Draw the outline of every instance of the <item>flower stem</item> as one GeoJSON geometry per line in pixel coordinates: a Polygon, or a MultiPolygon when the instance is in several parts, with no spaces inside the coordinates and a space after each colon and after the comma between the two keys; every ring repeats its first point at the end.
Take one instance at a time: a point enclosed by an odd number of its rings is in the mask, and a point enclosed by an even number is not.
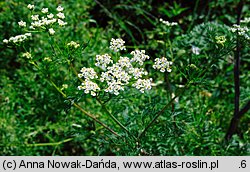
{"type": "MultiPolygon", "coordinates": [[[[120,135],[114,131],[105,124],[99,120],[93,115],[84,110],[81,106],[74,102],[72,102],[73,106],[74,106],[81,111],[81,112],[89,117],[101,125],[109,131],[115,135],[120,137],[120,135]]],[[[67,98],[67,95],[64,93],[63,92],[51,79],[47,78],[46,78],[49,83],[65,98],[67,98]]],[[[32,64],[39,70],[41,69],[33,62],[34,63],[30,63],[32,64]]]]}
{"type": "MultiPolygon", "coordinates": [[[[79,106],[77,103],[73,102],[72,101],[74,107],[75,106],[77,108],[86,115],[101,125],[112,133],[117,136],[121,136],[118,134],[110,128],[105,124],[99,120],[93,115],[89,113],[79,106]]],[[[53,81],[49,80],[49,81],[56,89],[56,90],[62,94],[64,98],[67,98],[66,94],[61,91],[61,89],[59,89],[53,81]]]]}
{"type": "Polygon", "coordinates": [[[83,109],[77,104],[75,103],[73,103],[73,105],[86,115],[91,118],[98,123],[108,130],[115,135],[121,137],[121,136],[110,128],[105,124],[99,120],[94,116],[83,109]]]}
{"type": "Polygon", "coordinates": [[[110,113],[104,103],[103,104],[101,100],[97,98],[97,100],[105,111],[118,125],[130,135],[131,135],[127,128],[114,116],[110,113]]]}
{"type": "MultiPolygon", "coordinates": [[[[118,125],[129,134],[130,134],[127,128],[114,116],[110,113],[105,105],[100,99],[96,98],[97,100],[105,111],[118,125]]],[[[73,73],[77,76],[78,76],[77,73],[77,72],[72,63],[70,63],[70,66],[73,71],[73,73]]],[[[82,79],[78,77],[78,78],[82,83],[83,81],[82,79]]]]}
{"type": "Polygon", "coordinates": [[[32,147],[45,146],[57,146],[64,143],[69,142],[73,140],[73,138],[69,138],[58,142],[50,143],[39,143],[31,144],[27,144],[28,147],[32,147]]]}
{"type": "Polygon", "coordinates": [[[157,112],[153,119],[151,121],[144,129],[139,135],[137,139],[139,140],[152,125],[164,112],[175,100],[179,95],[183,94],[186,89],[184,88],[188,87],[188,83],[181,91],[166,104],[161,110],[157,112]]]}

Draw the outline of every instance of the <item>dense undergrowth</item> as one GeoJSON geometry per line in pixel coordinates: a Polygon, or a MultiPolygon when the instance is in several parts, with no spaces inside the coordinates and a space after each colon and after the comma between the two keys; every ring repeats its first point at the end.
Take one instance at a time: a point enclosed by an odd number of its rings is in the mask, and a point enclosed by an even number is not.
{"type": "MultiPolygon", "coordinates": [[[[249,30],[245,29],[243,36],[233,30],[237,19],[237,11],[240,1],[227,0],[213,1],[150,1],[123,0],[115,1],[82,0],[59,1],[55,0],[43,1],[39,0],[32,2],[36,8],[32,12],[26,7],[31,1],[7,0],[0,2],[0,40],[7,39],[8,43],[0,42],[0,151],[1,155],[217,155],[250,155],[249,143],[250,137],[250,115],[249,111],[242,117],[236,131],[230,140],[224,139],[234,113],[235,104],[234,77],[234,61],[238,40],[240,44],[240,109],[250,100],[250,79],[249,30]],[[115,65],[122,56],[130,59],[134,57],[130,52],[138,49],[144,50],[151,59],[146,59],[142,66],[135,64],[137,68],[141,67],[149,74],[142,76],[147,79],[152,78],[152,84],[144,91],[135,88],[134,81],[139,78],[130,79],[118,95],[104,90],[105,84],[97,80],[91,79],[101,87],[94,96],[76,88],[90,78],[86,78],[78,75],[83,67],[93,68],[100,73],[106,70],[95,66],[96,60],[96,55],[111,54],[115,65]],[[40,12],[42,8],[49,8],[49,13],[57,14],[60,10],[56,9],[59,5],[63,7],[63,13],[66,17],[59,16],[66,24],[62,26],[56,24],[46,25],[32,30],[27,26],[23,28],[17,23],[23,20],[27,25],[32,22],[30,18],[33,12],[40,12]],[[122,38],[125,42],[126,51],[114,52],[110,49],[110,42],[112,38],[122,38]],[[173,64],[165,71],[157,71],[155,59],[165,57],[173,64]],[[26,33],[32,32],[32,38],[19,44],[9,41],[10,37],[26,33]],[[71,40],[76,44],[70,45],[71,40]],[[90,118],[87,114],[94,115],[90,118]]],[[[242,28],[249,28],[249,14],[250,6],[243,0],[244,4],[241,12],[242,28]]]]}

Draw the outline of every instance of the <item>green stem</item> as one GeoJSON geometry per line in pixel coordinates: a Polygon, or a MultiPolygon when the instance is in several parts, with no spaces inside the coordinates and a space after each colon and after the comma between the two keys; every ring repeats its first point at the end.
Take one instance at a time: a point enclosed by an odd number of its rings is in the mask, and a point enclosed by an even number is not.
{"type": "MultiPolygon", "coordinates": [[[[101,100],[97,98],[97,100],[105,111],[118,125],[129,134],[130,134],[127,128],[116,118],[110,113],[105,105],[101,100]]],[[[76,76],[78,76],[77,72],[72,63],[70,63],[70,66],[76,76]]],[[[78,77],[81,82],[83,82],[83,81],[82,79],[78,77]]]]}
{"type": "Polygon", "coordinates": [[[172,62],[173,61],[174,55],[173,54],[173,50],[172,43],[169,37],[168,40],[169,48],[170,52],[172,62]]]}
{"type": "MultiPolygon", "coordinates": [[[[77,108],[83,113],[98,123],[108,130],[115,135],[120,137],[120,135],[114,131],[105,124],[99,120],[93,115],[89,113],[79,106],[77,103],[73,102],[72,101],[73,106],[75,106],[77,108]]],[[[67,98],[67,95],[64,93],[62,91],[51,79],[46,78],[49,83],[65,98],[67,98]]],[[[33,62],[31,63],[39,70],[40,70],[38,66],[33,62]]]]}
{"type": "Polygon", "coordinates": [[[55,45],[57,49],[59,51],[62,56],[63,56],[63,53],[60,48],[57,42],[55,42],[54,37],[50,35],[49,34],[48,32],[49,40],[50,44],[52,49],[56,56],[57,54],[55,50],[55,45]]]}
{"type": "MultiPolygon", "coordinates": [[[[184,88],[178,93],[180,94],[178,94],[169,101],[161,110],[157,112],[153,119],[151,121],[144,129],[140,134],[138,137],[138,141],[145,133],[152,125],[164,112],[175,100],[179,95],[183,94],[186,89],[184,88]]],[[[188,87],[188,83],[187,85],[184,87],[188,87]]]]}
{"type": "Polygon", "coordinates": [[[168,56],[167,55],[166,50],[167,52],[167,47],[166,42],[167,44],[167,38],[165,37],[168,37],[166,33],[167,32],[163,32],[164,48],[164,57],[168,56]]]}
{"type": "Polygon", "coordinates": [[[97,100],[105,111],[118,125],[129,134],[131,135],[127,128],[114,116],[110,113],[105,105],[105,104],[102,103],[100,99],[97,98],[97,100]]]}
{"type": "Polygon", "coordinates": [[[110,128],[105,124],[99,120],[94,116],[89,113],[80,107],[78,104],[74,103],[73,104],[73,105],[86,115],[91,118],[98,123],[108,130],[115,135],[119,137],[121,137],[121,136],[110,128]]]}
{"type": "MultiPolygon", "coordinates": [[[[105,124],[99,120],[94,116],[83,109],[76,103],[73,102],[73,106],[75,106],[77,108],[86,115],[91,118],[98,123],[104,127],[112,133],[117,136],[119,136],[119,135],[105,124]]],[[[61,89],[59,89],[53,81],[49,80],[50,82],[57,90],[58,91],[62,94],[64,98],[67,98],[66,94],[61,91],[61,89]]]]}
{"type": "Polygon", "coordinates": [[[73,138],[69,138],[67,139],[59,142],[49,143],[39,143],[31,144],[27,144],[28,147],[32,147],[45,146],[57,146],[64,143],[69,142],[73,140],[73,138]]]}
{"type": "Polygon", "coordinates": [[[84,82],[82,78],[78,77],[78,73],[75,68],[73,64],[74,63],[69,63],[70,67],[73,71],[73,72],[78,78],[81,82],[84,82]]]}
{"type": "Polygon", "coordinates": [[[190,32],[191,28],[192,29],[194,23],[197,18],[197,10],[199,5],[199,1],[201,0],[196,0],[195,5],[193,12],[193,16],[192,19],[194,20],[192,20],[190,25],[189,25],[187,33],[190,32]]]}
{"type": "Polygon", "coordinates": [[[51,79],[49,79],[47,80],[51,83],[49,84],[52,84],[57,91],[61,94],[63,94],[61,95],[65,98],[67,98],[67,95],[66,94],[62,92],[62,90],[58,87],[57,86],[51,79]]]}

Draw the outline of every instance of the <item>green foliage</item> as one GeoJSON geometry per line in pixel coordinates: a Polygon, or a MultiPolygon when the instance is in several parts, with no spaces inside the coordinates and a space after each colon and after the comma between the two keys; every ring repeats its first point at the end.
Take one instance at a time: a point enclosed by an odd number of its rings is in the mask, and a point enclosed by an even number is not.
{"type": "MultiPolygon", "coordinates": [[[[136,1],[132,0],[106,1],[79,0],[61,1],[50,0],[48,1],[35,1],[35,12],[45,7],[49,8],[49,12],[56,14],[56,8],[59,4],[64,7],[65,20],[68,24],[64,27],[54,26],[55,34],[50,36],[47,28],[32,33],[32,38],[19,46],[8,44],[0,43],[0,127],[0,155],[176,155],[180,156],[185,155],[249,155],[249,118],[249,112],[245,114],[241,121],[238,133],[228,142],[223,141],[234,110],[233,58],[238,36],[230,31],[231,26],[236,20],[235,10],[239,1],[226,0],[214,1],[204,4],[198,0],[194,2],[178,1],[169,2],[161,1],[136,1]],[[129,85],[118,95],[108,93],[101,91],[96,98],[76,88],[84,81],[76,76],[82,67],[93,67],[95,63],[95,55],[109,53],[115,58],[119,58],[120,54],[111,52],[109,45],[110,38],[125,38],[127,50],[121,55],[131,57],[130,52],[135,49],[145,49],[151,58],[145,62],[143,66],[149,73],[147,77],[153,79],[152,89],[142,93],[129,85]],[[162,73],[153,68],[154,60],[163,56],[173,63],[171,73],[162,73]],[[159,21],[160,18],[171,21],[176,21],[179,25],[170,27],[159,21]],[[80,47],[75,49],[66,45],[72,41],[79,43],[80,47]],[[26,52],[30,52],[33,58],[29,59],[22,56],[26,52]]],[[[17,26],[20,20],[30,23],[31,12],[27,9],[28,2],[11,0],[0,2],[0,41],[28,31],[17,26]]],[[[249,46],[249,40],[241,37],[241,104],[244,105],[250,98],[249,46]]],[[[242,15],[247,17],[245,14],[249,7],[245,5],[242,15]]]]}

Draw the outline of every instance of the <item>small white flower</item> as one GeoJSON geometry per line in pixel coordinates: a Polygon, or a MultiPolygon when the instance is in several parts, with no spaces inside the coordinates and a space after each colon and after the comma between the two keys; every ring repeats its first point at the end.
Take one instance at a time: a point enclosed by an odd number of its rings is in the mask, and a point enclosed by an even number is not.
{"type": "Polygon", "coordinates": [[[98,78],[97,74],[93,68],[88,68],[84,67],[79,71],[82,73],[78,74],[79,79],[80,78],[84,77],[86,80],[98,78]]]}
{"type": "Polygon", "coordinates": [[[9,38],[9,42],[16,43],[14,44],[19,43],[20,43],[26,40],[30,37],[32,36],[28,36],[31,34],[29,33],[28,33],[21,35],[17,35],[13,37],[11,37],[9,38]]]}
{"type": "Polygon", "coordinates": [[[38,21],[39,19],[39,15],[31,15],[31,19],[35,21],[38,21]]]}
{"type": "Polygon", "coordinates": [[[245,26],[244,27],[236,24],[234,24],[232,28],[229,29],[234,33],[236,32],[239,36],[241,36],[246,39],[249,40],[249,36],[250,32],[249,34],[249,28],[245,26]]]}
{"type": "Polygon", "coordinates": [[[6,39],[4,39],[3,42],[4,43],[8,44],[9,41],[6,39]]]}
{"type": "Polygon", "coordinates": [[[145,90],[150,90],[152,87],[152,78],[148,79],[138,79],[132,86],[139,90],[142,94],[143,92],[144,94],[145,90]]]}
{"type": "Polygon", "coordinates": [[[52,35],[56,34],[55,33],[54,29],[52,28],[49,29],[49,34],[52,35]]]}
{"type": "MultiPolygon", "coordinates": [[[[35,29],[34,26],[29,26],[30,29],[34,30],[35,29]]],[[[32,24],[32,23],[31,22],[31,24],[32,24]]]]}
{"type": "Polygon", "coordinates": [[[37,28],[41,27],[43,24],[40,20],[38,21],[32,22],[31,25],[34,29],[37,28]]]}
{"type": "Polygon", "coordinates": [[[161,18],[158,20],[165,25],[169,27],[175,26],[179,24],[175,22],[172,22],[166,21],[161,18]]]}
{"type": "Polygon", "coordinates": [[[122,90],[123,91],[124,90],[123,83],[122,85],[121,81],[116,81],[114,80],[111,82],[106,83],[108,84],[108,87],[103,91],[108,92],[112,94],[119,95],[119,91],[122,90]]]}
{"type": "Polygon", "coordinates": [[[31,59],[32,57],[30,53],[28,52],[24,53],[23,52],[22,57],[28,58],[26,59],[31,59]]]}
{"type": "Polygon", "coordinates": [[[31,37],[33,35],[30,33],[25,33],[24,35],[28,37],[31,37]]]}
{"type": "Polygon", "coordinates": [[[240,21],[242,23],[249,23],[250,21],[250,17],[246,18],[245,19],[240,21]]]}
{"type": "Polygon", "coordinates": [[[171,68],[172,62],[170,62],[164,57],[160,58],[156,58],[155,61],[155,62],[153,66],[154,69],[160,70],[160,72],[165,72],[167,68],[167,72],[171,72],[172,70],[171,68]]]}
{"type": "Polygon", "coordinates": [[[60,19],[58,19],[58,22],[59,26],[63,26],[67,25],[67,22],[65,22],[60,19]]]}
{"type": "Polygon", "coordinates": [[[48,8],[42,8],[41,12],[45,14],[46,13],[48,13],[48,8]]]}
{"type": "Polygon", "coordinates": [[[30,4],[28,4],[27,8],[31,10],[34,9],[34,5],[30,4]]]}
{"type": "Polygon", "coordinates": [[[18,22],[18,25],[21,27],[26,27],[26,22],[25,22],[21,20],[22,21],[18,22]]]}
{"type": "Polygon", "coordinates": [[[86,94],[90,94],[89,93],[93,96],[96,96],[96,92],[101,89],[99,87],[96,83],[95,83],[89,80],[85,80],[82,84],[83,85],[78,86],[78,90],[84,90],[85,95],[86,94]]]}
{"type": "Polygon", "coordinates": [[[129,58],[127,57],[120,57],[117,63],[117,65],[121,67],[122,68],[132,68],[132,65],[129,58]]]}
{"type": "Polygon", "coordinates": [[[55,9],[60,12],[63,11],[64,8],[61,6],[59,6],[55,9]]]}
{"type": "Polygon", "coordinates": [[[200,54],[200,48],[192,45],[192,48],[191,49],[193,54],[198,55],[200,54]]]}
{"type": "Polygon", "coordinates": [[[46,16],[50,19],[51,19],[55,16],[51,13],[50,14],[46,16]]]}
{"type": "Polygon", "coordinates": [[[43,60],[46,62],[51,62],[53,60],[49,57],[45,57],[43,60]]]}
{"type": "Polygon", "coordinates": [[[72,48],[76,49],[81,46],[79,45],[81,44],[76,43],[78,42],[71,41],[70,43],[67,43],[67,46],[72,48]]]}
{"type": "Polygon", "coordinates": [[[57,15],[58,18],[62,19],[66,18],[65,17],[64,13],[59,12],[57,15]]]}
{"type": "Polygon", "coordinates": [[[141,78],[143,75],[148,75],[148,72],[143,69],[145,68],[130,68],[129,74],[130,72],[131,76],[132,74],[134,78],[137,79],[141,78]]]}
{"type": "Polygon", "coordinates": [[[96,55],[96,61],[95,65],[104,69],[111,63],[113,63],[113,60],[112,60],[110,55],[106,54],[102,55],[96,55]]]}
{"type": "Polygon", "coordinates": [[[133,52],[129,53],[133,55],[133,59],[132,57],[131,62],[135,62],[139,63],[140,66],[142,66],[144,61],[150,58],[149,56],[145,54],[145,50],[140,50],[142,51],[138,50],[134,50],[136,51],[131,51],[133,52]]]}
{"type": "Polygon", "coordinates": [[[121,50],[126,50],[126,47],[124,45],[125,41],[123,41],[123,40],[119,38],[120,39],[116,39],[112,38],[110,44],[110,49],[111,49],[116,52],[120,51],[121,50]]]}

